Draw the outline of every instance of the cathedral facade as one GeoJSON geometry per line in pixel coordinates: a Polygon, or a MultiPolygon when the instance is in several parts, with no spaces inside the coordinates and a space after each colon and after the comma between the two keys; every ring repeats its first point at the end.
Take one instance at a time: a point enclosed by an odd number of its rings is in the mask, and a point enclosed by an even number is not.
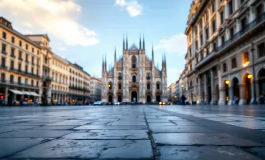
{"type": "Polygon", "coordinates": [[[126,43],[123,39],[123,50],[122,57],[116,60],[116,49],[114,55],[114,64],[112,68],[107,69],[107,60],[103,58],[102,67],[102,102],[130,102],[135,101],[139,103],[143,103],[162,102],[160,101],[167,102],[167,78],[166,59],[164,54],[162,61],[162,68],[161,70],[156,67],[154,63],[154,52],[152,48],[152,58],[150,59],[146,56],[145,47],[145,41],[140,38],[139,48],[134,44],[128,49],[128,40],[126,37],[126,43]]]}

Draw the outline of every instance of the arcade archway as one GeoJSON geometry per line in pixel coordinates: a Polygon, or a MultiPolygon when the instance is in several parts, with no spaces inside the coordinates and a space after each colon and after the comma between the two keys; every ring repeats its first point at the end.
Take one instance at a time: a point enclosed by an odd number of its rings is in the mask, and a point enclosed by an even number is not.
{"type": "Polygon", "coordinates": [[[136,91],[132,91],[131,96],[131,100],[133,103],[134,99],[137,103],[137,92],[136,91]]]}

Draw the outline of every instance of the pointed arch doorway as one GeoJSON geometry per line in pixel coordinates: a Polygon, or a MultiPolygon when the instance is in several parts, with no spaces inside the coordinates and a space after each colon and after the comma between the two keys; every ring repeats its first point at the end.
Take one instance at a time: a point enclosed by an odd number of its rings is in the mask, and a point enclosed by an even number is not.
{"type": "Polygon", "coordinates": [[[131,94],[131,101],[132,103],[135,99],[135,102],[137,102],[137,92],[136,91],[132,91],[131,94]]]}

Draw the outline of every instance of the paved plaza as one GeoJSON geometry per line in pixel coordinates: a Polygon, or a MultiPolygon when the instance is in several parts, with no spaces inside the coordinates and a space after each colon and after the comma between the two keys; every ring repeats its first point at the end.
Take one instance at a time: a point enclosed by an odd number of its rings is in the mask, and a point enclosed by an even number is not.
{"type": "Polygon", "coordinates": [[[169,106],[147,105],[128,105],[124,106],[71,106],[49,107],[0,107],[0,158],[7,159],[163,159],[168,160],[173,159],[177,159],[230,160],[248,160],[265,159],[265,106],[185,106],[175,105],[169,106]]]}

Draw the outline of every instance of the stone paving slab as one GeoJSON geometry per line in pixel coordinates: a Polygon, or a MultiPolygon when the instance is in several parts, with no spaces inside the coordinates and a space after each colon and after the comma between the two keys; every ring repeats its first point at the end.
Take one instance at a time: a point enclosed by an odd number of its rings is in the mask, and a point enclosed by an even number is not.
{"type": "Polygon", "coordinates": [[[44,126],[31,128],[34,130],[65,130],[72,129],[78,127],[78,125],[66,125],[62,126],[54,125],[46,125],[44,126]]]}
{"type": "Polygon", "coordinates": [[[191,121],[170,121],[173,123],[177,125],[191,126],[197,126],[200,124],[196,123],[195,123],[191,121]]]}
{"type": "Polygon", "coordinates": [[[146,126],[142,125],[115,125],[117,126],[111,125],[113,126],[109,125],[84,125],[76,128],[73,128],[78,130],[79,129],[94,130],[103,130],[107,129],[114,130],[146,130],[147,128],[146,126]]]}
{"type": "Polygon", "coordinates": [[[144,139],[148,139],[148,137],[147,130],[92,130],[85,133],[72,133],[67,135],[61,138],[68,139],[87,139],[94,140],[99,139],[97,140],[104,139],[122,139],[120,140],[130,139],[139,140],[144,139]]]}
{"type": "Polygon", "coordinates": [[[177,159],[182,160],[237,160],[235,159],[242,160],[258,160],[260,159],[240,149],[236,148],[232,146],[160,146],[158,148],[161,155],[159,157],[160,160],[173,160],[177,159]]]}
{"type": "Polygon", "coordinates": [[[29,148],[35,145],[39,144],[44,140],[46,139],[42,138],[0,138],[0,158],[7,156],[11,154],[22,150],[25,149],[29,148]]]}
{"type": "Polygon", "coordinates": [[[60,137],[62,136],[70,133],[74,131],[64,130],[17,130],[19,131],[14,131],[0,134],[0,138],[55,138],[60,137]]]}
{"type": "Polygon", "coordinates": [[[217,145],[222,145],[241,146],[245,147],[252,146],[265,146],[264,144],[257,143],[246,139],[243,139],[236,137],[223,133],[158,133],[153,135],[156,144],[161,145],[217,145]]]}
{"type": "Polygon", "coordinates": [[[183,126],[173,125],[171,126],[150,126],[150,130],[151,128],[152,132],[159,133],[201,133],[212,132],[216,132],[216,131],[211,129],[199,126],[183,126]]]}
{"type": "Polygon", "coordinates": [[[135,121],[130,122],[116,121],[118,122],[112,122],[107,124],[110,125],[124,125],[122,126],[127,125],[134,125],[132,126],[139,125],[146,125],[146,123],[144,122],[133,122],[135,121]]]}
{"type": "Polygon", "coordinates": [[[110,159],[110,158],[114,159],[118,158],[123,159],[129,158],[130,159],[153,159],[153,154],[150,141],[146,140],[54,140],[49,142],[41,144],[16,154],[10,158],[37,158],[35,159],[42,158],[75,158],[73,159],[82,158],[99,158],[110,159]]]}
{"type": "Polygon", "coordinates": [[[32,128],[36,127],[34,126],[0,126],[0,133],[8,132],[11,131],[20,130],[32,128]]]}
{"type": "Polygon", "coordinates": [[[251,153],[256,155],[262,159],[265,159],[265,147],[252,147],[254,148],[250,148],[244,149],[247,151],[251,153]]]}

